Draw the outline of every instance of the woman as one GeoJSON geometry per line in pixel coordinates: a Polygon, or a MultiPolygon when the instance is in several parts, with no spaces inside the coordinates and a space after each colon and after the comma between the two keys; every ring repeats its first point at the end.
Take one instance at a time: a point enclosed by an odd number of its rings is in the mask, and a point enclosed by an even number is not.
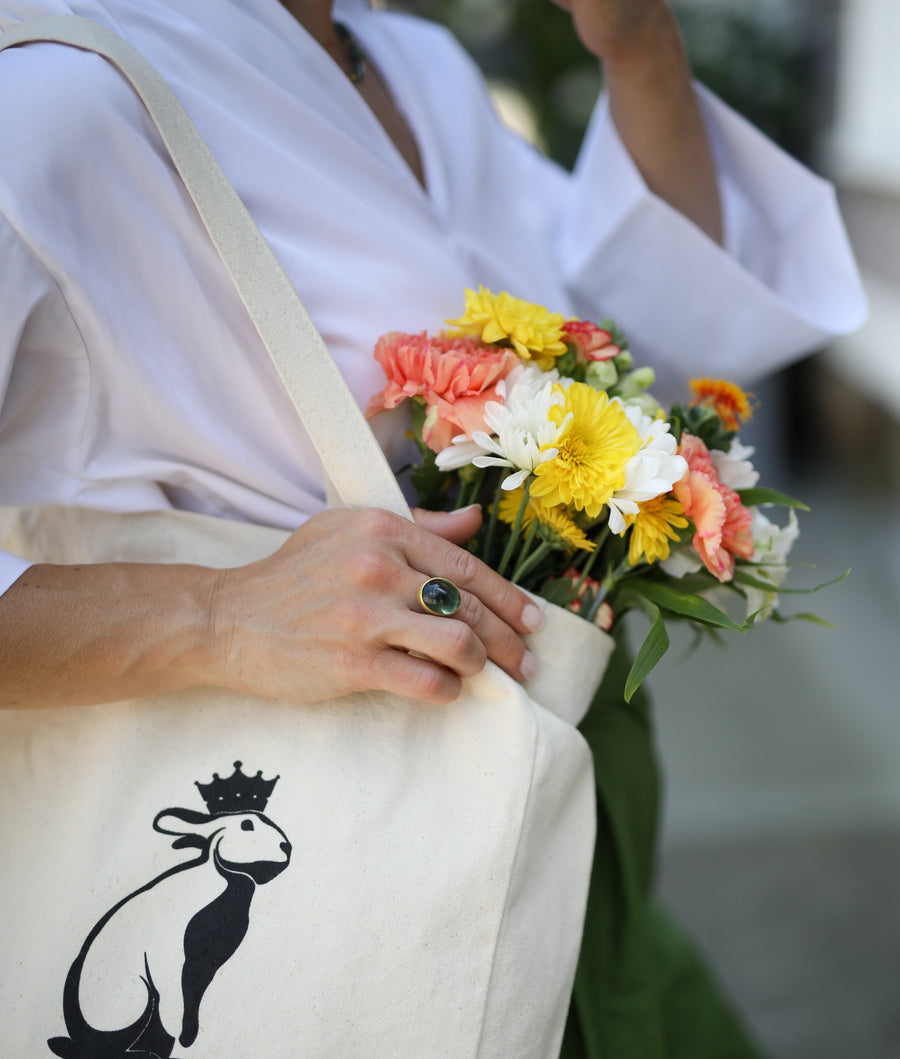
{"type": "MultiPolygon", "coordinates": [[[[731,243],[757,273],[709,245],[723,230],[711,153],[672,19],[663,3],[578,2],[572,11],[585,44],[605,58],[612,119],[597,118],[577,180],[571,182],[493,125],[473,71],[439,31],[343,2],[338,11],[373,55],[358,86],[339,76],[350,62],[325,2],[293,4],[309,32],[273,3],[199,5],[188,17],[166,3],[113,3],[15,5],[16,16],[73,10],[117,27],[168,76],[263,230],[281,257],[362,404],[380,388],[377,366],[367,361],[373,338],[385,330],[432,325],[454,311],[464,287],[481,281],[560,308],[602,309],[622,322],[642,360],[654,354],[664,379],[706,368],[722,373],[764,371],[859,320],[862,300],[826,191],[733,119],[714,131],[726,164],[743,164],[740,152],[767,151],[784,191],[768,218],[738,185],[740,170],[721,174],[731,243]],[[707,284],[713,274],[721,293],[711,328],[707,284]],[[649,192],[614,139],[617,131],[635,160],[649,192]],[[167,39],[145,43],[141,35],[170,24],[167,39]],[[778,245],[779,228],[794,222],[791,244],[778,245]],[[411,276],[425,259],[428,283],[411,276]],[[452,165],[451,149],[474,159],[452,165]],[[432,75],[435,54],[447,79],[432,75]],[[278,71],[259,83],[270,60],[278,71]],[[346,199],[366,194],[349,212],[346,199]]],[[[186,507],[290,527],[323,506],[314,460],[263,364],[249,381],[247,349],[259,346],[243,322],[222,337],[219,305],[234,306],[195,219],[179,215],[174,236],[165,210],[188,211],[145,142],[138,104],[101,60],[44,46],[4,56],[5,97],[25,101],[7,116],[5,275],[9,278],[2,356],[7,369],[29,362],[18,340],[24,325],[48,298],[117,306],[128,321],[93,321],[101,348],[123,339],[138,361],[172,347],[170,362],[122,379],[123,366],[90,349],[92,394],[84,394],[85,352],[60,320],[34,385],[49,396],[3,426],[7,457],[0,482],[5,503],[73,502],[104,508],[186,507]],[[46,128],[64,175],[16,149],[34,128],[46,128]],[[156,271],[176,237],[182,268],[164,288],[156,271]],[[81,218],[58,225],[43,196],[77,205],[81,218]],[[222,454],[216,418],[252,435],[228,441],[237,451],[222,454]],[[92,283],[78,275],[89,252],[111,263],[92,283]],[[235,374],[233,395],[205,390],[208,377],[235,374]],[[152,184],[150,204],[136,197],[134,170],[152,184]],[[112,120],[91,104],[111,93],[117,101],[112,120]],[[139,287],[147,320],[130,307],[138,291],[120,289],[128,281],[139,287]],[[270,433],[257,421],[274,403],[279,418],[270,433]],[[214,368],[198,355],[212,343],[220,346],[214,368]],[[141,275],[123,266],[141,246],[141,275]],[[70,404],[61,424],[50,392],[70,404]]],[[[186,570],[174,584],[132,582],[141,572],[34,570],[4,598],[7,702],[95,701],[207,681],[292,699],[319,698],[366,686],[409,691],[428,701],[447,701],[489,655],[516,676],[531,665],[516,637],[534,618],[520,595],[423,533],[394,525],[374,548],[386,567],[370,590],[346,586],[378,607],[337,643],[320,643],[321,611],[309,601],[301,614],[283,612],[269,583],[324,578],[332,593],[349,539],[360,541],[352,516],[329,514],[313,520],[282,556],[223,582],[186,570]],[[425,632],[412,606],[416,576],[434,571],[431,547],[448,573],[463,581],[467,633],[448,645],[447,623],[425,632]],[[107,606],[112,587],[118,599],[141,599],[142,645],[107,606]],[[167,600],[163,654],[146,649],[146,619],[158,611],[167,600]],[[235,635],[246,638],[239,675],[220,648],[235,635]],[[89,643],[72,644],[71,605],[77,606],[89,643]],[[441,660],[442,668],[407,655],[408,646],[441,660]],[[254,600],[255,630],[248,625],[241,598],[254,600]]],[[[479,516],[474,512],[422,523],[463,542],[479,516]]],[[[395,461],[401,431],[375,421],[395,461]]],[[[12,559],[3,588],[23,571],[12,559]]]]}
{"type": "MultiPolygon", "coordinates": [[[[193,566],[34,566],[9,555],[1,568],[2,703],[17,708],[112,701],[202,684],[306,703],[374,687],[443,705],[490,658],[519,680],[535,667],[520,637],[541,622],[529,600],[459,548],[478,526],[479,511],[419,516],[415,526],[383,514],[325,511],[325,484],[315,456],[140,106],[116,73],[97,57],[36,44],[0,58],[0,92],[17,103],[0,117],[0,252],[4,261],[0,348],[5,394],[0,421],[0,496],[6,505],[59,504],[126,512],[176,507],[296,530],[286,546],[265,560],[224,572],[193,566]],[[464,590],[460,621],[437,621],[418,611],[415,589],[431,574],[447,575],[464,590]]],[[[186,9],[172,0],[0,2],[0,24],[48,13],[81,13],[109,25],[137,47],[171,83],[291,277],[361,405],[383,385],[369,351],[380,332],[432,327],[457,310],[464,287],[484,283],[580,316],[613,315],[668,385],[690,373],[759,374],[860,323],[863,300],[830,191],[691,84],[674,21],[662,0],[573,0],[569,5],[583,44],[603,61],[610,101],[597,109],[576,174],[569,178],[499,127],[471,64],[441,30],[401,16],[369,11],[360,0],[201,0],[186,9]]],[[[598,769],[605,812],[595,885],[620,889],[613,906],[596,894],[576,997],[581,1029],[574,1022],[565,1046],[574,1054],[666,1054],[665,992],[659,973],[671,935],[652,926],[646,900],[656,787],[644,713],[634,707],[595,719],[636,768],[613,790],[616,768],[598,769]],[[600,905],[622,914],[597,919],[600,905]]],[[[404,462],[403,422],[385,415],[373,425],[395,468],[404,462]]]]}

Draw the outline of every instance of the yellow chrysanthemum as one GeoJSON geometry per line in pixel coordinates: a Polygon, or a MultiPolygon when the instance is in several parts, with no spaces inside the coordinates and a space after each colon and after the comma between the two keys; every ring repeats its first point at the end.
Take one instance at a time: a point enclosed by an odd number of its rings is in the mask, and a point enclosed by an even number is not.
{"type": "Polygon", "coordinates": [[[752,418],[752,408],[749,400],[754,395],[746,393],[737,385],[725,380],[703,377],[689,381],[689,387],[694,396],[691,404],[711,404],[727,430],[738,431],[741,421],[752,418]]]}
{"type": "Polygon", "coordinates": [[[670,549],[669,540],[677,540],[679,536],[675,529],[682,529],[688,526],[682,505],[676,500],[666,495],[662,495],[640,504],[639,514],[625,517],[626,525],[633,527],[629,543],[628,561],[632,565],[637,565],[643,556],[649,564],[669,557],[670,549]]]}
{"type": "Polygon", "coordinates": [[[586,512],[589,517],[596,518],[613,493],[624,485],[626,463],[641,447],[641,439],[636,429],[629,421],[621,404],[611,401],[605,392],[595,390],[587,384],[575,382],[568,387],[564,406],[550,408],[550,416],[558,422],[569,417],[555,443],[558,453],[556,457],[536,467],[531,494],[549,506],[570,506],[586,512]]]}
{"type": "Polygon", "coordinates": [[[596,546],[595,542],[591,541],[567,513],[562,508],[543,508],[539,514],[540,528],[539,532],[543,538],[556,547],[564,547],[575,550],[594,551],[596,546]]]}
{"type": "MultiPolygon", "coordinates": [[[[564,509],[551,507],[531,495],[523,517],[522,524],[523,530],[528,530],[536,517],[539,523],[539,532],[543,539],[559,547],[584,550],[589,552],[594,550],[596,544],[589,539],[564,509]]],[[[524,486],[517,489],[503,492],[499,502],[498,519],[510,525],[514,525],[521,503],[524,486]]]]}
{"type": "Polygon", "coordinates": [[[535,361],[544,371],[554,366],[555,358],[566,352],[567,347],[561,335],[565,321],[561,314],[549,312],[545,307],[516,298],[505,292],[496,295],[481,285],[477,293],[469,289],[465,290],[466,302],[464,314],[458,319],[445,322],[456,329],[458,334],[478,334],[486,343],[510,343],[522,359],[535,361]]]}

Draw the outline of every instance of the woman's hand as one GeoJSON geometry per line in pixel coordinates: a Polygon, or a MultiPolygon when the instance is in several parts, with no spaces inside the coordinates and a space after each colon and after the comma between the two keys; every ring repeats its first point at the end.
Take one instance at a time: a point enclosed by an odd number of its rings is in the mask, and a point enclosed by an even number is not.
{"type": "Polygon", "coordinates": [[[418,512],[416,525],[384,511],[326,511],[308,520],[275,555],[248,566],[221,572],[213,606],[213,629],[216,642],[216,683],[272,698],[313,702],[356,691],[380,689],[438,704],[450,703],[459,693],[461,678],[480,672],[489,657],[518,680],[532,676],[534,663],[519,634],[536,630],[544,619],[529,598],[459,546],[476,533],[482,515],[476,508],[454,513],[418,512]],[[416,599],[419,586],[432,576],[449,577],[462,591],[462,607],[452,619],[424,614],[416,599]]]}
{"type": "Polygon", "coordinates": [[[328,511],[310,518],[272,557],[227,571],[186,564],[109,563],[80,566],[34,565],[0,599],[0,706],[18,708],[77,705],[131,699],[201,685],[221,686],[287,701],[314,702],[354,691],[384,689],[440,705],[452,701],[459,692],[461,677],[479,672],[489,657],[517,679],[530,677],[534,663],[519,634],[536,630],[544,618],[528,597],[458,546],[475,534],[482,516],[477,508],[452,514],[418,513],[419,525],[382,511],[328,511]],[[446,576],[462,589],[463,606],[453,619],[423,613],[416,599],[419,586],[432,576],[446,576]]]}
{"type": "Polygon", "coordinates": [[[659,35],[670,31],[674,24],[672,15],[665,0],[554,0],[558,5],[571,13],[575,28],[584,46],[596,56],[608,62],[627,61],[656,47],[659,35]]]}

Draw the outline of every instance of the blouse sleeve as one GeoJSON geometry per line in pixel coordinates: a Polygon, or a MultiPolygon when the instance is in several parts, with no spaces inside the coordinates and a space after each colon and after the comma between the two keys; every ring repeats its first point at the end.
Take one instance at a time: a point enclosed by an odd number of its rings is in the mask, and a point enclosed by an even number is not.
{"type": "Polygon", "coordinates": [[[4,594],[32,564],[20,557],[4,551],[0,551],[0,595],[4,594]]]}
{"type": "MultiPolygon", "coordinates": [[[[33,327],[42,306],[59,297],[55,284],[4,216],[0,213],[0,304],[0,437],[15,433],[15,423],[27,415],[30,402],[41,399],[41,329],[33,327]]],[[[18,493],[18,483],[26,471],[16,447],[4,445],[0,449],[0,505],[10,503],[11,491],[18,493]]],[[[0,550],[0,594],[4,593],[31,564],[19,556],[0,550]]]]}
{"type": "Polygon", "coordinates": [[[648,189],[616,133],[604,99],[599,103],[575,169],[560,225],[559,259],[578,310],[582,316],[610,315],[623,325],[638,359],[654,364],[662,388],[687,376],[714,373],[745,382],[773,371],[835,336],[858,328],[866,315],[865,298],[831,185],[797,163],[707,91],[697,87],[717,166],[726,242],[722,248],[648,189]]]}

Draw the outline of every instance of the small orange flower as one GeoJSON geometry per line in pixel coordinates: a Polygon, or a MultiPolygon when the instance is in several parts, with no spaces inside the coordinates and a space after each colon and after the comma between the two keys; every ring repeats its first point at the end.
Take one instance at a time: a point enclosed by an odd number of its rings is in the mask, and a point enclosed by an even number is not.
{"type": "Polygon", "coordinates": [[[724,380],[705,377],[690,380],[689,387],[694,396],[692,404],[708,403],[712,405],[728,431],[738,431],[741,422],[752,417],[752,408],[749,401],[754,395],[746,393],[734,383],[724,380]]]}

